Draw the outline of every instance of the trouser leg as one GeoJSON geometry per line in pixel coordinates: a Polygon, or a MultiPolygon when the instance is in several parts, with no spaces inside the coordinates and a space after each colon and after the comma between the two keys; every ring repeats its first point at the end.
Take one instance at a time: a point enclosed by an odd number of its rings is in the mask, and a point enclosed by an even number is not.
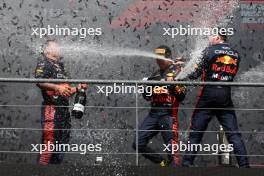
{"type": "Polygon", "coordinates": [[[39,160],[39,164],[44,165],[46,165],[50,163],[52,157],[52,153],[49,149],[49,145],[52,144],[54,144],[55,140],[54,139],[54,130],[55,126],[54,121],[56,110],[54,105],[45,105],[42,109],[42,129],[43,127],[42,136],[42,144],[44,145],[44,149],[45,149],[40,155],[39,160]]]}
{"type": "MultiPolygon", "coordinates": [[[[195,144],[200,144],[201,141],[205,130],[206,130],[209,122],[210,122],[211,118],[211,114],[210,110],[196,110],[196,111],[191,121],[191,124],[189,138],[189,143],[190,145],[195,144]]],[[[185,155],[183,158],[182,165],[185,166],[193,165],[193,162],[196,156],[197,151],[186,151],[185,155]]]]}
{"type": "MultiPolygon", "coordinates": [[[[70,114],[68,108],[62,108],[58,107],[55,116],[55,129],[54,134],[55,142],[59,145],[64,144],[68,144],[70,139],[70,135],[71,123],[70,114]]],[[[53,164],[61,164],[67,151],[56,151],[56,153],[53,153],[50,163],[53,164]]],[[[63,148],[62,146],[61,148],[63,148]]]]}
{"type": "Polygon", "coordinates": [[[234,150],[234,154],[236,155],[237,160],[240,167],[248,167],[249,165],[246,148],[242,139],[242,137],[240,133],[239,132],[237,121],[237,117],[236,116],[235,111],[231,110],[224,110],[219,112],[218,111],[217,117],[220,123],[223,127],[226,132],[226,136],[229,143],[234,145],[233,146],[234,150]]]}
{"type": "Polygon", "coordinates": [[[178,123],[174,122],[174,118],[172,116],[166,115],[168,116],[163,116],[160,120],[160,126],[161,130],[163,130],[161,134],[162,134],[163,139],[166,146],[170,146],[169,149],[171,149],[166,151],[168,154],[168,158],[171,164],[174,166],[180,165],[180,160],[179,156],[178,151],[174,151],[174,147],[173,146],[178,144],[178,123]]]}
{"type": "Polygon", "coordinates": [[[139,126],[138,137],[138,141],[135,140],[133,144],[133,148],[135,149],[137,148],[136,146],[137,144],[139,153],[143,153],[143,156],[148,159],[155,163],[160,163],[163,159],[163,157],[162,156],[158,154],[154,154],[155,152],[153,149],[147,146],[150,139],[151,139],[156,135],[158,134],[158,131],[150,131],[153,130],[157,130],[159,129],[158,124],[158,118],[154,116],[154,115],[150,113],[144,120],[140,127],[139,126]]]}

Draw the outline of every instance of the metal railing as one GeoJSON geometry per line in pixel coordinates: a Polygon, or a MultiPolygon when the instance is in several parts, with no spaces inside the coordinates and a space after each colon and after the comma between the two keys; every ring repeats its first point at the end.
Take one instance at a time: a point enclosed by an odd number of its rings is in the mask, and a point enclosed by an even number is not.
{"type": "MultiPolygon", "coordinates": [[[[162,81],[152,81],[130,80],[100,80],[78,79],[48,79],[16,78],[0,78],[0,83],[71,83],[76,84],[80,83],[97,84],[95,85],[102,84],[120,84],[135,85],[137,89],[139,85],[174,85],[197,86],[220,86],[241,87],[264,87],[264,83],[250,82],[252,83],[246,82],[201,82],[179,81],[166,82],[162,81]]],[[[138,128],[139,123],[138,120],[139,119],[138,114],[138,109],[146,109],[150,107],[138,107],[138,94],[136,90],[136,103],[135,107],[107,107],[101,106],[100,108],[108,108],[112,109],[117,108],[128,108],[136,110],[136,129],[119,129],[121,130],[136,131],[136,153],[124,153],[127,154],[136,154],[136,165],[138,165],[138,159],[139,155],[138,148],[138,131],[140,131],[138,128]]],[[[39,105],[0,105],[0,107],[10,107],[8,106],[15,107],[30,107],[34,106],[39,107],[39,105]]],[[[25,129],[37,131],[42,129],[28,128],[0,128],[0,129],[11,130],[20,130],[25,129]]],[[[263,111],[264,109],[257,109],[243,108],[245,109],[237,108],[231,108],[234,110],[257,111],[263,111]]],[[[118,129],[93,129],[96,130],[120,130],[118,129]]],[[[98,108],[97,106],[86,106],[89,108],[98,108]]],[[[73,130],[92,130],[90,129],[70,129],[73,130]]],[[[0,151],[0,152],[7,153],[12,152],[12,151],[0,151]]],[[[243,133],[254,133],[250,131],[246,131],[243,133]]],[[[183,108],[178,109],[196,109],[194,108],[183,108]]],[[[217,131],[204,131],[207,132],[219,132],[217,131]]],[[[199,155],[210,155],[208,154],[196,154],[199,155]]],[[[264,155],[251,155],[254,156],[264,156],[264,155]]],[[[259,132],[254,132],[257,133],[264,133],[264,131],[259,132]]],[[[15,152],[20,153],[20,151],[13,151],[15,152]]],[[[114,153],[106,153],[109,154],[116,154],[114,153]]],[[[185,131],[178,131],[181,132],[187,132],[185,131]]],[[[158,131],[164,131],[163,129],[158,131]]],[[[24,153],[29,153],[25,151],[24,153]]],[[[212,108],[215,109],[217,108],[212,108]]],[[[242,132],[244,131],[239,131],[242,132]]]]}
{"type": "MultiPolygon", "coordinates": [[[[98,80],[78,79],[47,79],[17,78],[0,78],[0,82],[7,83],[71,83],[76,84],[80,83],[101,84],[114,84],[112,83],[120,84],[124,83],[125,84],[131,84],[140,85],[144,84],[151,85],[163,85],[165,81],[151,81],[131,80],[98,80]]],[[[224,86],[243,87],[264,87],[264,83],[260,83],[238,82],[200,82],[180,81],[166,81],[166,85],[175,85],[196,86],[206,86],[204,85],[211,86],[224,86]]]]}

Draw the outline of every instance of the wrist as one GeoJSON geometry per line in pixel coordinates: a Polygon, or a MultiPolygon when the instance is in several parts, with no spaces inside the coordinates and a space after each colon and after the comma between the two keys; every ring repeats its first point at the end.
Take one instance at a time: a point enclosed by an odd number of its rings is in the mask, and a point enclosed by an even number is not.
{"type": "Polygon", "coordinates": [[[59,91],[59,85],[55,85],[54,88],[55,91],[59,91]]]}

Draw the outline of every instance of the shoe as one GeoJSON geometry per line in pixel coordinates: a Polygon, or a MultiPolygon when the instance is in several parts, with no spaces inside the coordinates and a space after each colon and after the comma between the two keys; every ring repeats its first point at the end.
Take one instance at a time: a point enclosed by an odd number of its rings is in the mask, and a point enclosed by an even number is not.
{"type": "Polygon", "coordinates": [[[163,160],[160,162],[160,166],[163,167],[168,167],[169,166],[169,162],[167,160],[163,160]]]}

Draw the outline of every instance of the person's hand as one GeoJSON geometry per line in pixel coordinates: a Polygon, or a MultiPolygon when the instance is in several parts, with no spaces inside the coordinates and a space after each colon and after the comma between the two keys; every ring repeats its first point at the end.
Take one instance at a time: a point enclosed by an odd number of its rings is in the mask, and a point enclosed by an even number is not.
{"type": "Polygon", "coordinates": [[[72,94],[72,87],[68,84],[58,84],[60,85],[56,85],[56,90],[59,94],[63,96],[70,97],[72,94]]]}
{"type": "Polygon", "coordinates": [[[174,65],[181,65],[185,64],[183,57],[179,57],[175,59],[174,65]]]}
{"type": "Polygon", "coordinates": [[[182,61],[177,61],[173,63],[175,64],[173,65],[182,65],[186,63],[182,61]]]}
{"type": "Polygon", "coordinates": [[[78,84],[77,87],[77,89],[87,89],[88,88],[88,84],[78,84]]]}
{"type": "Polygon", "coordinates": [[[175,87],[175,91],[177,94],[186,93],[186,86],[182,86],[178,85],[176,86],[175,87]]]}
{"type": "Polygon", "coordinates": [[[77,87],[70,87],[71,91],[71,95],[75,94],[78,90],[79,89],[87,89],[88,87],[88,85],[86,84],[78,84],[77,87]]]}

